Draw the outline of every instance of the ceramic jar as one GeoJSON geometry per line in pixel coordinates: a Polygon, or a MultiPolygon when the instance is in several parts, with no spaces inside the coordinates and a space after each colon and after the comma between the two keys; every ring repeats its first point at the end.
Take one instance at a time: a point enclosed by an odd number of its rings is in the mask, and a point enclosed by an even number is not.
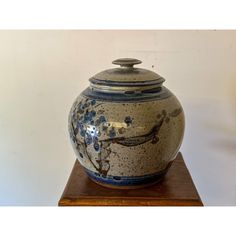
{"type": "Polygon", "coordinates": [[[177,99],[168,89],[163,86],[164,78],[152,71],[134,67],[135,64],[139,64],[142,62],[136,59],[123,58],[113,61],[113,64],[120,65],[119,67],[106,70],[99,73],[90,78],[90,86],[81,93],[75,101],[71,109],[69,116],[69,130],[71,139],[75,152],[80,163],[84,168],[90,178],[97,183],[107,187],[118,188],[137,188],[153,184],[159,181],[166,173],[171,165],[177,154],[183,138],[184,130],[184,114],[181,105],[177,99]]]}

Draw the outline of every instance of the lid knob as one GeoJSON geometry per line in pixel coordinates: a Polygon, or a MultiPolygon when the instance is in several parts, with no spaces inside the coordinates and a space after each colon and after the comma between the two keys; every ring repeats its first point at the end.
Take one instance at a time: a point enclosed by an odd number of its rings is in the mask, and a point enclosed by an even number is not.
{"type": "Polygon", "coordinates": [[[139,64],[143,62],[137,59],[129,58],[121,58],[116,60],[115,60],[111,63],[118,65],[120,65],[122,67],[129,67],[127,68],[133,67],[133,65],[139,64]]]}

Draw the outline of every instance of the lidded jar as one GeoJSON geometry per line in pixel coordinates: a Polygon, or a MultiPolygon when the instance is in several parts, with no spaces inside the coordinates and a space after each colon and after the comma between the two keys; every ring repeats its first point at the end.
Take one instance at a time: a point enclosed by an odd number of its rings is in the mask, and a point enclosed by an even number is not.
{"type": "Polygon", "coordinates": [[[184,114],[181,105],[177,99],[168,89],[163,86],[164,78],[152,71],[140,68],[134,67],[135,64],[141,64],[140,60],[128,58],[123,58],[113,61],[113,64],[120,65],[120,67],[106,70],[99,73],[90,78],[90,86],[81,93],[75,101],[71,109],[69,116],[69,131],[73,147],[80,163],[84,168],[89,177],[98,184],[113,188],[137,188],[153,184],[159,181],[166,173],[171,165],[177,154],[183,138],[184,130],[184,114]]]}

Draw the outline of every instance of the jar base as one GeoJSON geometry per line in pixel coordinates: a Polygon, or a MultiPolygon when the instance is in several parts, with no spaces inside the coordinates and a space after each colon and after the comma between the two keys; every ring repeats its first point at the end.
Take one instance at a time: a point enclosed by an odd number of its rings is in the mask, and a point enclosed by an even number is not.
{"type": "Polygon", "coordinates": [[[164,179],[165,175],[164,173],[159,179],[154,182],[153,182],[146,184],[135,185],[123,186],[115,185],[104,183],[97,181],[89,176],[90,180],[91,180],[97,184],[107,188],[116,189],[126,190],[133,189],[138,189],[148,187],[156,184],[160,182],[164,179]]]}
{"type": "Polygon", "coordinates": [[[102,186],[107,188],[118,189],[136,189],[143,188],[156,184],[161,181],[162,181],[166,174],[172,163],[173,162],[170,162],[167,167],[163,170],[157,173],[149,175],[142,176],[126,177],[106,176],[99,175],[99,174],[90,170],[86,169],[85,170],[90,179],[94,182],[102,186]]]}

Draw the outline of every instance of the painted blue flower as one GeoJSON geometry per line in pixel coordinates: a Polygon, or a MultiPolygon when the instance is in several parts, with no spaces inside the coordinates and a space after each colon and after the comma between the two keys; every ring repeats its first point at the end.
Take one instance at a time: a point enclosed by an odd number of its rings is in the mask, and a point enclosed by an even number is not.
{"type": "Polygon", "coordinates": [[[92,100],[91,103],[91,105],[95,105],[96,104],[96,100],[92,100]]]}
{"type": "Polygon", "coordinates": [[[99,151],[100,147],[98,143],[96,141],[94,144],[94,149],[97,151],[99,151]]]}
{"type": "Polygon", "coordinates": [[[85,135],[85,130],[83,129],[80,130],[80,134],[83,138],[85,135]]]}
{"type": "Polygon", "coordinates": [[[86,114],[84,116],[84,122],[87,123],[91,121],[93,117],[91,112],[86,112],[86,114]]]}
{"type": "Polygon", "coordinates": [[[92,136],[88,133],[86,133],[85,136],[85,141],[87,145],[90,145],[93,141],[93,140],[92,136]]]}
{"type": "Polygon", "coordinates": [[[96,111],[92,110],[91,112],[91,116],[94,117],[96,116],[96,111]]]}
{"type": "Polygon", "coordinates": [[[106,120],[105,116],[100,116],[99,119],[100,122],[102,123],[106,122],[106,120]]]}
{"type": "Polygon", "coordinates": [[[88,102],[84,104],[85,109],[86,108],[90,106],[90,103],[88,102]]]}
{"type": "Polygon", "coordinates": [[[77,128],[80,129],[84,128],[83,127],[83,126],[79,121],[77,124],[77,128]]]}

